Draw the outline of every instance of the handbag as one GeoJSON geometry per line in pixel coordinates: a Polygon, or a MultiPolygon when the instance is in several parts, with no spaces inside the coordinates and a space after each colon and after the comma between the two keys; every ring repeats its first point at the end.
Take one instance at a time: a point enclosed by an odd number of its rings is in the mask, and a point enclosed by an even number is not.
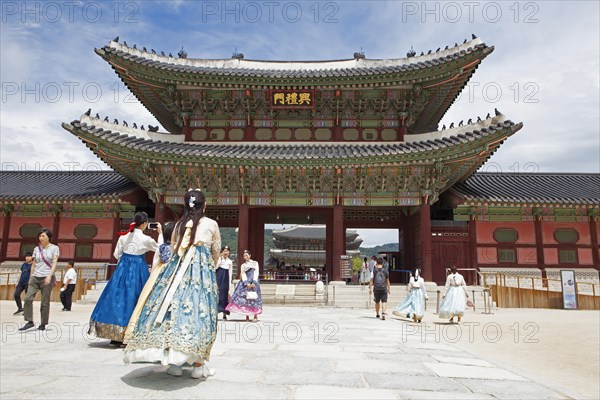
{"type": "Polygon", "coordinates": [[[248,291],[246,295],[246,299],[249,300],[256,300],[258,299],[258,295],[256,291],[248,291]]]}

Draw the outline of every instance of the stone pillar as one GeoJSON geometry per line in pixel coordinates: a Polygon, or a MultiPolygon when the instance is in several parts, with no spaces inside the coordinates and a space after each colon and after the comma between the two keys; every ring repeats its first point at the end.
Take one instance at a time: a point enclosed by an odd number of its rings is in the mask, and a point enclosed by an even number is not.
{"type": "Polygon", "coordinates": [[[340,204],[333,207],[333,230],[332,228],[333,236],[333,272],[332,280],[341,280],[341,256],[345,254],[345,250],[346,238],[343,217],[343,208],[340,204]]]}
{"type": "Polygon", "coordinates": [[[424,204],[420,206],[419,215],[420,230],[421,250],[422,271],[422,275],[425,281],[430,281],[433,279],[432,270],[432,255],[431,232],[430,209],[430,204],[424,204]]]}
{"type": "Polygon", "coordinates": [[[238,228],[238,252],[237,256],[238,262],[238,266],[244,262],[243,257],[243,251],[248,249],[248,245],[249,216],[249,209],[247,205],[239,205],[238,228]]]}

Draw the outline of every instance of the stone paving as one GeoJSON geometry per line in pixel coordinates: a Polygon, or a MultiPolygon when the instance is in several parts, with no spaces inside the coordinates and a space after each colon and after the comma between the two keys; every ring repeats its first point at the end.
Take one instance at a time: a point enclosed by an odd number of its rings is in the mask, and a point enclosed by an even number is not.
{"type": "Polygon", "coordinates": [[[297,307],[267,307],[259,323],[246,323],[241,320],[219,321],[219,330],[209,366],[216,369],[216,376],[201,380],[190,379],[190,370],[185,370],[183,378],[166,375],[164,366],[147,364],[125,365],[122,361],[123,350],[109,346],[108,341],[87,337],[85,325],[94,305],[74,305],[72,312],[60,312],[60,304],[51,304],[50,324],[44,333],[33,329],[23,334],[16,330],[22,325],[22,317],[12,316],[14,302],[3,301],[0,305],[2,324],[0,397],[4,399],[45,398],[206,398],[231,399],[236,398],[299,399],[329,398],[408,399],[499,399],[522,398],[550,399],[571,398],[572,394],[554,389],[470,354],[449,342],[445,334],[435,334],[435,330],[446,329],[444,324],[438,324],[436,316],[429,316],[429,322],[420,325],[404,320],[389,318],[385,321],[376,319],[371,310],[297,307]]]}

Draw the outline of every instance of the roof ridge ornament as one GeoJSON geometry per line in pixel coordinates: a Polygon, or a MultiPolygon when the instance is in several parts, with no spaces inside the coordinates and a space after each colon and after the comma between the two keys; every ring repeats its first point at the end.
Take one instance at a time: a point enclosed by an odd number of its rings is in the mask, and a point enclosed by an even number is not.
{"type": "Polygon", "coordinates": [[[240,60],[244,58],[244,54],[243,53],[239,53],[237,52],[237,48],[235,48],[234,52],[233,52],[231,57],[232,59],[236,59],[240,60]]]}
{"type": "Polygon", "coordinates": [[[181,49],[178,53],[179,58],[184,59],[186,59],[188,55],[186,51],[184,50],[183,45],[181,49]]]}
{"type": "Polygon", "coordinates": [[[365,59],[365,54],[363,50],[362,45],[361,48],[359,52],[355,52],[353,55],[354,59],[357,60],[361,59],[365,59]]]}
{"type": "Polygon", "coordinates": [[[412,45],[411,44],[411,48],[407,53],[407,58],[410,58],[415,56],[416,55],[416,51],[414,50],[412,45]]]}

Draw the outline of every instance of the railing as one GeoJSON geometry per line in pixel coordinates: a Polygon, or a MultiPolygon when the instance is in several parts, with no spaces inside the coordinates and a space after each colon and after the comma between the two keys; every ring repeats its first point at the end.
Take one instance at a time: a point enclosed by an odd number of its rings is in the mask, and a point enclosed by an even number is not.
{"type": "Polygon", "coordinates": [[[315,283],[318,281],[323,281],[326,286],[329,282],[327,273],[310,272],[306,273],[298,272],[290,272],[268,271],[269,273],[265,275],[261,276],[261,282],[286,283],[294,284],[311,283],[315,283]]]}
{"type": "MultiPolygon", "coordinates": [[[[491,294],[498,307],[511,308],[538,308],[563,309],[562,282],[558,279],[545,278],[532,276],[525,276],[494,273],[482,273],[484,285],[491,290],[491,294]]],[[[576,282],[575,287],[578,309],[587,309],[600,310],[600,284],[591,282],[576,282]]]]}
{"type": "MultiPolygon", "coordinates": [[[[84,266],[75,268],[77,273],[77,281],[75,289],[72,299],[76,301],[81,299],[91,287],[94,284],[99,280],[104,280],[106,276],[106,265],[98,267],[94,266],[84,266]]],[[[16,285],[20,279],[21,273],[19,270],[14,272],[0,272],[0,300],[12,300],[16,285]]],[[[60,290],[66,269],[60,269],[55,272],[56,284],[53,288],[51,295],[51,301],[60,301],[60,290]]],[[[38,295],[36,299],[40,296],[38,295]]]]}
{"type": "MultiPolygon", "coordinates": [[[[465,280],[468,285],[471,281],[472,282],[476,285],[482,285],[481,280],[482,277],[481,274],[477,268],[457,268],[457,271],[464,271],[466,272],[462,274],[465,279],[465,280]]],[[[450,268],[446,268],[446,275],[450,274],[451,270],[450,268]]]]}

